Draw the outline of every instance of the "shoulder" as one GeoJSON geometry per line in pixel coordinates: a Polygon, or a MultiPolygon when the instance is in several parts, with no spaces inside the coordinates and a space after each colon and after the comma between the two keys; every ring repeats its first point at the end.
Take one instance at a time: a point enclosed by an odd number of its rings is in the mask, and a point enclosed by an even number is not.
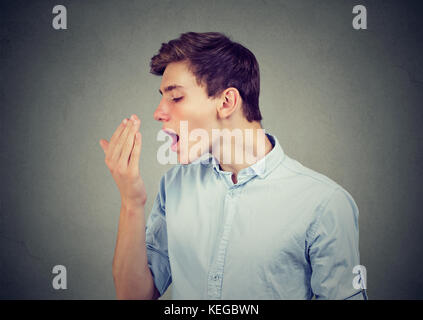
{"type": "Polygon", "coordinates": [[[293,176],[297,179],[303,181],[304,183],[325,189],[330,192],[340,187],[340,185],[336,182],[327,176],[321,173],[311,169],[303,165],[303,164],[296,160],[287,156],[283,160],[280,165],[280,169],[284,171],[286,176],[293,176]]]}
{"type": "Polygon", "coordinates": [[[356,223],[359,211],[356,203],[353,197],[345,188],[335,181],[327,176],[305,166],[298,161],[287,156],[281,163],[279,169],[282,174],[282,176],[292,181],[292,186],[303,193],[306,199],[314,203],[313,221],[316,223],[324,216],[328,219],[332,220],[347,220],[356,223]]]}
{"type": "Polygon", "coordinates": [[[312,193],[318,194],[322,201],[327,201],[331,198],[345,197],[347,199],[354,201],[350,193],[342,186],[337,182],[325,175],[307,167],[295,159],[286,156],[284,160],[280,164],[279,171],[284,179],[288,179],[292,181],[292,185],[297,185],[305,191],[309,191],[312,193]]]}

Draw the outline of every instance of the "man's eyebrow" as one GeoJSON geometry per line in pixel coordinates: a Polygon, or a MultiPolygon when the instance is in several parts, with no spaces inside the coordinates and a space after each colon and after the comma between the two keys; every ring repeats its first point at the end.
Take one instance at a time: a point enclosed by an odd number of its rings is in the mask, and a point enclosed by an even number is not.
{"type": "MultiPolygon", "coordinates": [[[[165,93],[166,92],[171,91],[178,88],[183,88],[183,86],[179,85],[170,85],[164,88],[165,93]]],[[[159,93],[162,95],[163,94],[161,90],[159,88],[159,93]]]]}

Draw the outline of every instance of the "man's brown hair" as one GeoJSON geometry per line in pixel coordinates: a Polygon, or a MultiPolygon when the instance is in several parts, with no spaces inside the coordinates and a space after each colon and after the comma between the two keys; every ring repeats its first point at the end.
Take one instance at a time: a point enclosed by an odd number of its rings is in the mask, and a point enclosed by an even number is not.
{"type": "Polygon", "coordinates": [[[167,43],[163,43],[158,53],[151,58],[150,66],[151,68],[150,72],[155,75],[163,75],[167,65],[173,62],[177,62],[187,60],[190,71],[194,74],[198,85],[206,85],[207,92],[209,97],[216,97],[229,87],[235,87],[240,93],[243,103],[243,113],[249,122],[263,120],[259,108],[260,77],[259,66],[254,54],[249,50],[240,44],[232,41],[225,34],[214,32],[198,33],[194,32],[182,33],[179,38],[172,40],[167,43]]]}

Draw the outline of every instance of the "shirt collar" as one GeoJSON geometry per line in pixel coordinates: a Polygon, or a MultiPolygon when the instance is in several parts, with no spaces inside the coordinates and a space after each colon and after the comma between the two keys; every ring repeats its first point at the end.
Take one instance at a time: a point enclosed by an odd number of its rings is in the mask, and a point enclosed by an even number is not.
{"type": "MultiPolygon", "coordinates": [[[[273,146],[272,150],[261,159],[255,163],[250,166],[243,169],[239,171],[237,177],[241,179],[244,176],[259,176],[260,178],[264,178],[280,164],[285,158],[285,154],[283,150],[276,137],[270,134],[266,133],[266,135],[273,146]]],[[[207,154],[207,156],[202,160],[206,160],[206,162],[202,161],[201,163],[207,165],[207,164],[213,166],[214,171],[221,174],[233,174],[230,172],[221,170],[219,165],[219,161],[211,154],[207,154]]]]}

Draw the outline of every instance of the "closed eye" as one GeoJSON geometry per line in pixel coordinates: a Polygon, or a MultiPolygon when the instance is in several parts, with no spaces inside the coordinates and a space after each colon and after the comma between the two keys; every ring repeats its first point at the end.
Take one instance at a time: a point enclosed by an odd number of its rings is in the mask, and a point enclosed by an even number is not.
{"type": "Polygon", "coordinates": [[[180,100],[184,97],[179,97],[177,98],[176,98],[171,99],[175,102],[181,101],[180,100]]]}

